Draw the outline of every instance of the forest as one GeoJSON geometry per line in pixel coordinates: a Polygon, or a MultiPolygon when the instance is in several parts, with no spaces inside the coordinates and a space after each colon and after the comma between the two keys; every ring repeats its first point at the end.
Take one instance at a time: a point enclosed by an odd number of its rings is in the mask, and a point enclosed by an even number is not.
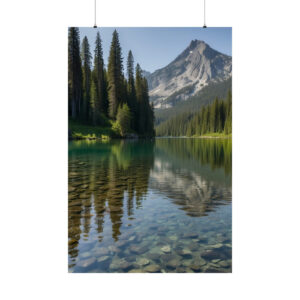
{"type": "Polygon", "coordinates": [[[195,136],[212,135],[230,135],[232,132],[232,94],[229,89],[227,96],[225,100],[219,100],[217,96],[213,103],[202,107],[199,111],[195,113],[189,112],[185,112],[177,115],[162,123],[156,127],[156,136],[186,136],[190,137],[195,136]]]}
{"type": "MultiPolygon", "coordinates": [[[[217,96],[220,100],[226,98],[228,91],[231,90],[232,84],[232,79],[231,77],[223,81],[217,82],[212,82],[205,86],[197,93],[186,100],[182,101],[177,101],[176,96],[177,93],[171,94],[168,98],[164,100],[164,103],[171,104],[171,108],[159,109],[161,108],[155,109],[155,125],[157,126],[161,123],[171,118],[176,115],[189,112],[196,112],[200,110],[202,106],[207,105],[212,103],[217,96]]],[[[189,86],[185,87],[188,88],[189,86]]]]}
{"type": "Polygon", "coordinates": [[[132,52],[130,50],[127,57],[126,72],[126,77],[124,74],[122,51],[117,30],[113,32],[109,55],[107,68],[105,67],[103,58],[102,41],[98,30],[93,51],[94,57],[91,53],[91,46],[86,35],[80,43],[80,33],[78,27],[70,27],[68,33],[68,104],[69,126],[69,135],[74,136],[78,138],[82,137],[78,131],[101,132],[101,128],[108,128],[110,133],[117,137],[127,137],[131,135],[137,135],[140,137],[152,137],[155,135],[154,126],[154,111],[153,107],[149,102],[148,86],[146,78],[142,75],[142,70],[139,64],[135,66],[132,52]],[[77,132],[73,132],[75,127],[77,132]]]}

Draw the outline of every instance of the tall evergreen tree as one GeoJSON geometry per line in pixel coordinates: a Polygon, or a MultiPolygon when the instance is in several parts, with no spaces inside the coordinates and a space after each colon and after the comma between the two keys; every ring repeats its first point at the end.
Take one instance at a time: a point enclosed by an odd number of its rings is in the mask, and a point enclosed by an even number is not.
{"type": "Polygon", "coordinates": [[[68,86],[69,108],[69,115],[73,118],[78,118],[81,112],[82,96],[82,74],[80,52],[80,40],[79,29],[76,27],[70,27],[68,37],[68,86]]]}
{"type": "Polygon", "coordinates": [[[131,130],[131,126],[130,128],[131,122],[131,114],[129,108],[127,104],[120,104],[118,108],[117,117],[116,117],[120,127],[120,131],[122,136],[126,136],[131,130]]]}
{"type": "Polygon", "coordinates": [[[135,86],[137,106],[137,116],[136,121],[137,127],[137,132],[142,135],[150,136],[154,136],[154,113],[152,108],[149,103],[149,99],[148,84],[146,78],[144,78],[142,74],[142,70],[139,64],[137,64],[136,69],[135,86]]]}
{"type": "Polygon", "coordinates": [[[105,109],[105,93],[104,88],[105,90],[104,75],[104,66],[103,55],[102,44],[99,31],[97,32],[95,44],[94,57],[94,70],[95,92],[95,104],[94,102],[95,110],[95,122],[99,124],[100,123],[101,123],[100,117],[100,113],[106,113],[105,109]]]}
{"type": "Polygon", "coordinates": [[[139,64],[137,64],[136,69],[135,85],[137,104],[137,129],[138,133],[143,134],[144,134],[145,130],[145,109],[144,102],[143,81],[142,72],[141,68],[139,64]]]}
{"type": "Polygon", "coordinates": [[[107,71],[104,67],[104,73],[103,71],[104,78],[103,76],[104,82],[103,80],[104,88],[104,96],[103,107],[103,111],[106,116],[108,116],[109,105],[108,94],[108,82],[107,75],[107,71]]]}
{"type": "Polygon", "coordinates": [[[143,79],[143,104],[144,108],[143,110],[145,121],[145,134],[148,136],[153,136],[154,129],[154,112],[151,107],[149,101],[149,92],[147,79],[144,76],[143,79]]]}
{"type": "Polygon", "coordinates": [[[226,134],[232,133],[232,95],[231,91],[229,91],[227,96],[226,103],[226,118],[224,126],[224,130],[226,134]]]}
{"type": "Polygon", "coordinates": [[[210,126],[209,131],[212,132],[216,132],[216,126],[218,119],[218,99],[217,97],[211,106],[210,109],[210,126]]]}
{"type": "Polygon", "coordinates": [[[128,105],[132,114],[132,128],[136,130],[137,130],[136,120],[137,118],[137,110],[136,93],[135,89],[134,70],[134,59],[131,50],[130,50],[128,54],[127,61],[127,75],[128,81],[127,85],[128,105]]]}
{"type": "Polygon", "coordinates": [[[98,93],[97,80],[95,72],[95,68],[92,72],[91,77],[91,85],[90,92],[91,96],[90,103],[90,122],[94,125],[95,125],[99,124],[101,120],[99,120],[100,118],[99,108],[97,104],[98,98],[98,93]]]}
{"type": "Polygon", "coordinates": [[[90,91],[91,87],[91,60],[92,56],[91,56],[89,43],[87,37],[85,36],[82,42],[81,57],[82,62],[83,78],[83,106],[82,119],[85,121],[89,121],[90,117],[91,109],[91,95],[90,91]]]}
{"type": "Polygon", "coordinates": [[[109,116],[114,119],[115,119],[117,112],[118,106],[122,101],[121,96],[122,98],[123,72],[123,68],[121,50],[118,34],[116,30],[113,33],[108,62],[108,69],[107,73],[108,83],[108,88],[109,110],[109,116]]]}

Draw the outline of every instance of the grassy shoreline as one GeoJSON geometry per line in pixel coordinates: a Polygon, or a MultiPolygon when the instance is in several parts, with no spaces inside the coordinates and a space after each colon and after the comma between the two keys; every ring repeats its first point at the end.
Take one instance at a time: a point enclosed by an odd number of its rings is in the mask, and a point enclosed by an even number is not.
{"type": "MultiPolygon", "coordinates": [[[[113,129],[113,125],[111,122],[110,126],[94,126],[82,124],[78,122],[70,119],[68,123],[69,127],[69,139],[72,140],[97,140],[95,139],[104,140],[115,139],[115,138],[119,139],[123,138],[113,129]]],[[[189,136],[191,137],[185,136],[156,136],[159,138],[198,138],[206,139],[225,138],[232,138],[232,134],[218,133],[206,133],[208,134],[197,136],[199,135],[189,136]]]]}
{"type": "Polygon", "coordinates": [[[119,129],[116,125],[115,121],[111,121],[106,122],[106,126],[96,126],[84,124],[80,123],[80,122],[69,119],[68,124],[68,130],[69,128],[68,137],[69,140],[102,140],[119,139],[123,139],[152,138],[152,136],[143,135],[139,135],[134,132],[128,132],[125,136],[121,136],[119,129]]]}
{"type": "Polygon", "coordinates": [[[113,125],[104,127],[105,126],[94,126],[82,124],[73,120],[69,120],[68,124],[69,132],[69,139],[72,140],[80,140],[89,139],[87,140],[98,139],[105,140],[113,138],[118,137],[112,128],[112,126],[113,125]]]}
{"type": "Polygon", "coordinates": [[[232,138],[232,133],[228,134],[222,133],[209,133],[199,136],[194,136],[192,137],[199,138],[232,138]]]}
{"type": "Polygon", "coordinates": [[[156,138],[194,138],[211,139],[215,139],[219,138],[230,139],[232,138],[232,134],[216,133],[208,133],[208,134],[197,136],[199,135],[187,136],[156,136],[156,138]]]}

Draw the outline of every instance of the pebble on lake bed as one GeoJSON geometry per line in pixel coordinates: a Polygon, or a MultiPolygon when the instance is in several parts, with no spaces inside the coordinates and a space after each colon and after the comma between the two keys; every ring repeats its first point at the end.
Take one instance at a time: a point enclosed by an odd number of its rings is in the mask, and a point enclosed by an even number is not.
{"type": "Polygon", "coordinates": [[[143,273],[145,272],[141,269],[133,269],[129,271],[127,272],[129,273],[143,273]]]}
{"type": "Polygon", "coordinates": [[[82,267],[84,268],[88,267],[97,261],[96,260],[93,256],[92,258],[91,258],[84,260],[80,260],[77,264],[78,267],[82,267]]]}
{"type": "Polygon", "coordinates": [[[168,245],[164,246],[160,249],[164,252],[167,253],[171,252],[171,247],[168,245]]]}
{"type": "Polygon", "coordinates": [[[138,265],[143,266],[147,265],[151,262],[146,258],[138,258],[136,262],[138,265]]]}
{"type": "Polygon", "coordinates": [[[160,271],[160,267],[159,265],[151,264],[153,265],[148,265],[147,268],[146,266],[144,270],[147,272],[153,273],[158,272],[160,271]]]}
{"type": "Polygon", "coordinates": [[[99,258],[96,260],[100,263],[103,262],[108,261],[110,257],[108,256],[103,256],[99,258]]]}

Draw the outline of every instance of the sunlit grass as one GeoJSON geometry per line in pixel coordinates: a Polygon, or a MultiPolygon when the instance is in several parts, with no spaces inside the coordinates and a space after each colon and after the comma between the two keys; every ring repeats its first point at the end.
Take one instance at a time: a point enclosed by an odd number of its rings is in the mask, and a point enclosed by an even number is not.
{"type": "Polygon", "coordinates": [[[211,133],[207,133],[200,136],[195,135],[192,137],[202,137],[205,138],[203,137],[211,138],[209,137],[214,138],[232,138],[232,133],[228,134],[222,133],[218,133],[215,132],[211,133]]]}
{"type": "Polygon", "coordinates": [[[94,126],[82,124],[77,121],[70,119],[69,122],[69,129],[71,132],[72,139],[78,139],[78,140],[82,139],[93,140],[97,139],[108,140],[116,135],[111,126],[104,127],[102,126],[94,126]]]}

